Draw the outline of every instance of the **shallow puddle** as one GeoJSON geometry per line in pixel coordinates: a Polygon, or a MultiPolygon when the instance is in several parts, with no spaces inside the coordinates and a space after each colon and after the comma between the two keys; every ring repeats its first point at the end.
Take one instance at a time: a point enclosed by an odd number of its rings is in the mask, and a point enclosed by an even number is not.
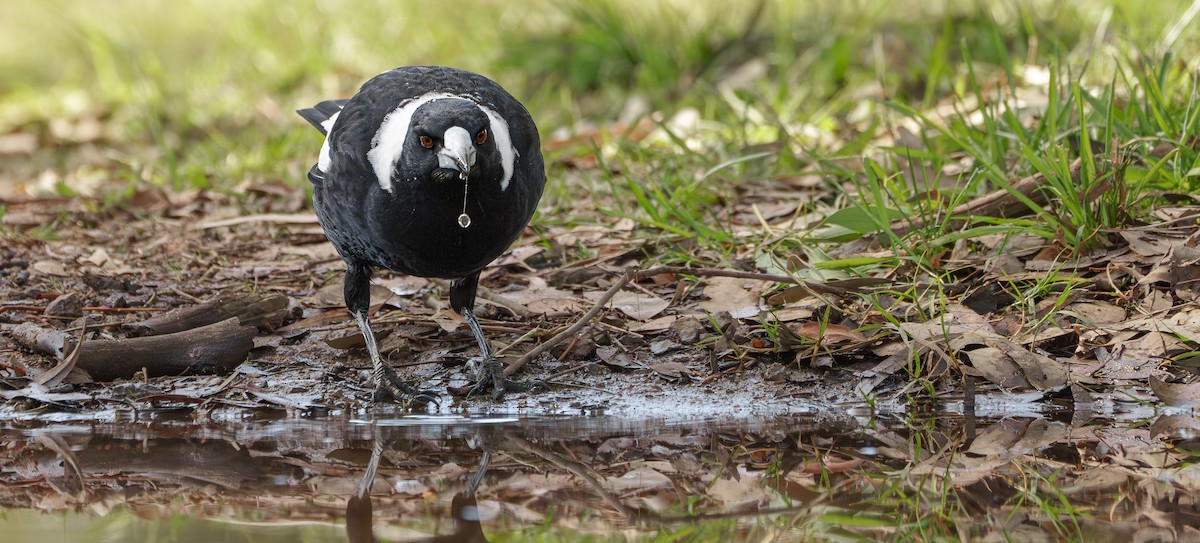
{"type": "Polygon", "coordinates": [[[817,412],[759,419],[626,419],[610,417],[506,417],[283,418],[279,412],[261,412],[254,417],[195,416],[192,412],[108,413],[105,420],[15,420],[3,423],[0,533],[4,541],[219,541],[600,541],[995,540],[1173,541],[1198,539],[1197,471],[1191,468],[1190,414],[1121,422],[1084,420],[1072,413],[987,420],[934,410],[901,416],[817,412]]]}

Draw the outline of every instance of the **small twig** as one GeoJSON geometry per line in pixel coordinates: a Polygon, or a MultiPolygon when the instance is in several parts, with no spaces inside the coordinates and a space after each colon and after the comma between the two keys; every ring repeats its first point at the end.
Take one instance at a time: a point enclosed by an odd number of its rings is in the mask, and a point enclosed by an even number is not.
{"type": "Polygon", "coordinates": [[[532,314],[529,310],[518,302],[508,297],[492,291],[480,286],[478,294],[480,298],[500,306],[511,312],[516,316],[522,318],[527,318],[532,314]]]}
{"type": "Polygon", "coordinates": [[[3,306],[0,306],[0,311],[24,311],[43,312],[45,309],[45,307],[32,305],[7,305],[3,306]]]}
{"type": "Polygon", "coordinates": [[[583,329],[625,285],[629,283],[637,273],[636,268],[629,268],[596,302],[577,322],[549,340],[540,344],[516,361],[506,367],[504,371],[504,376],[511,376],[524,365],[556,345],[583,329]]]}
{"type": "MultiPolygon", "coordinates": [[[[989,193],[958,205],[953,209],[941,214],[915,217],[906,217],[892,221],[888,228],[897,236],[902,236],[924,227],[934,220],[951,217],[951,224],[961,224],[961,217],[982,216],[990,216],[1010,218],[1026,215],[1037,212],[1026,201],[1039,205],[1045,204],[1048,199],[1047,193],[1041,189],[1047,184],[1046,176],[1039,172],[1011,183],[1011,186],[999,188],[989,193]]],[[[1069,166],[1070,177],[1077,182],[1081,174],[1082,159],[1075,159],[1069,166]]]]}
{"type": "Polygon", "coordinates": [[[587,368],[596,364],[593,362],[587,362],[552,374],[545,379],[548,381],[552,381],[564,376],[587,368]]]}
{"type": "MultiPolygon", "coordinates": [[[[83,311],[117,313],[148,312],[158,312],[170,310],[169,308],[151,307],[130,307],[118,308],[103,306],[87,306],[82,308],[83,311]]],[[[9,310],[16,311],[22,311],[43,312],[46,308],[42,306],[30,305],[6,305],[0,307],[0,311],[5,311],[9,310]]]]}
{"type": "Polygon", "coordinates": [[[597,326],[604,328],[621,335],[639,339],[643,339],[645,336],[636,332],[601,321],[597,321],[597,326]]]}
{"type": "Polygon", "coordinates": [[[124,307],[120,308],[101,306],[90,306],[81,308],[85,311],[115,313],[149,312],[159,312],[171,310],[170,308],[156,307],[124,307]]]}
{"type": "Polygon", "coordinates": [[[517,345],[531,338],[537,334],[541,333],[540,327],[535,327],[535,328],[519,337],[511,343],[497,350],[494,355],[498,357],[517,345]]]}
{"type": "Polygon", "coordinates": [[[641,280],[665,274],[690,275],[700,277],[725,277],[738,278],[794,284],[811,284],[791,276],[756,272],[707,268],[690,268],[679,266],[662,266],[639,271],[634,279],[641,280]]]}
{"type": "Polygon", "coordinates": [[[585,389],[612,395],[617,395],[616,392],[606,389],[589,385],[550,380],[546,380],[545,383],[552,386],[580,389],[585,389]]]}
{"type": "Polygon", "coordinates": [[[199,298],[184,291],[177,287],[171,287],[172,291],[181,297],[188,299],[193,302],[198,304],[203,302],[203,300],[199,298]]]}
{"type": "Polygon", "coordinates": [[[565,360],[578,343],[579,337],[578,335],[575,335],[559,357],[557,361],[561,363],[565,360]]]}

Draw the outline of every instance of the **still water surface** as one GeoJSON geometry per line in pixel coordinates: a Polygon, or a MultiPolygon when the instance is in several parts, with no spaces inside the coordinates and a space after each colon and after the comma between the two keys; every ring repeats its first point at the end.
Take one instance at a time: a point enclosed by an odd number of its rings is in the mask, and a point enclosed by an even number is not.
{"type": "Polygon", "coordinates": [[[1154,421],[1080,420],[1069,413],[980,419],[934,410],[898,416],[819,412],[753,419],[630,419],[606,417],[355,417],[287,418],[270,411],[247,417],[199,417],[190,412],[115,413],[102,420],[11,419],[0,424],[0,541],[311,542],[342,541],[849,541],[861,540],[1200,541],[1195,470],[1191,470],[1191,433],[1177,429],[1187,421],[1171,419],[1152,437],[1154,421]]]}

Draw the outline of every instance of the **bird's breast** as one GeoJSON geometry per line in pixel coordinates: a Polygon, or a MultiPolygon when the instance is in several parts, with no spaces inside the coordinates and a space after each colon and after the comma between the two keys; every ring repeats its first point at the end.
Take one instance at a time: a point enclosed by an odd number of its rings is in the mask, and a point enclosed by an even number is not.
{"type": "Polygon", "coordinates": [[[529,218],[508,192],[473,180],[468,186],[465,212],[470,218],[470,225],[463,229],[458,219],[463,213],[463,182],[452,181],[429,181],[416,186],[397,183],[392,194],[379,189],[366,191],[356,199],[348,190],[336,196],[314,193],[314,201],[330,239],[345,257],[348,251],[353,258],[367,261],[373,265],[413,275],[454,278],[469,275],[481,269],[505,251],[523,230],[529,218]]]}

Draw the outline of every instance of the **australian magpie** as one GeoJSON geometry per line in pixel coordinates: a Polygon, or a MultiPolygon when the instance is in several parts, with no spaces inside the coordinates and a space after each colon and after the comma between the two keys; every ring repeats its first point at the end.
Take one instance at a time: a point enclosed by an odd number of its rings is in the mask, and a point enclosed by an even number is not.
{"type": "Polygon", "coordinates": [[[525,107],[494,81],[474,73],[440,66],[411,66],[387,71],[367,81],[351,99],[327,101],[297,112],[326,136],[316,164],[309,170],[315,210],[327,236],[346,263],[344,300],[365,338],[373,364],[376,401],[428,401],[431,397],[403,382],[381,358],[368,321],[369,284],[372,268],[383,268],[411,275],[451,279],[449,295],[452,308],[463,316],[476,338],[484,363],[472,393],[492,389],[497,399],[507,387],[500,364],[492,357],[484,334],[472,311],[481,270],[517,240],[535,212],[546,180],[537,127],[525,107]]]}

